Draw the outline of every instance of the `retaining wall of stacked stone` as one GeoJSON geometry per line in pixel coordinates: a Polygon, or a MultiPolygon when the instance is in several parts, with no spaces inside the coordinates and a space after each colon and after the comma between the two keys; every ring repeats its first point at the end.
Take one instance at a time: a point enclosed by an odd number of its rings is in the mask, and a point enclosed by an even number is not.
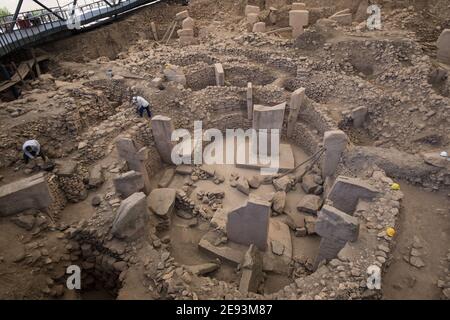
{"type": "Polygon", "coordinates": [[[58,177],[57,176],[53,174],[48,174],[47,177],[48,187],[49,187],[52,198],[52,203],[48,209],[49,213],[55,220],[59,218],[59,214],[64,208],[67,202],[67,200],[64,193],[61,189],[58,181],[58,177]]]}

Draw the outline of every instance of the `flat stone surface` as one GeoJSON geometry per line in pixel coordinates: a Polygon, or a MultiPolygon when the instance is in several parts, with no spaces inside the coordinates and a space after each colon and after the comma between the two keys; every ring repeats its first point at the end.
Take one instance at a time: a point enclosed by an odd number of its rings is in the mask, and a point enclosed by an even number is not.
{"type": "Polygon", "coordinates": [[[176,196],[176,190],[168,188],[161,188],[159,189],[154,189],[147,198],[147,204],[149,208],[152,212],[158,216],[168,219],[172,213],[174,208],[176,196]]]}
{"type": "Polygon", "coordinates": [[[65,160],[63,161],[58,161],[57,164],[57,170],[58,168],[57,175],[60,176],[70,176],[74,174],[77,168],[78,164],[78,162],[71,160],[65,160]]]}
{"type": "MultiPolygon", "coordinates": [[[[280,144],[279,153],[279,159],[278,172],[282,173],[294,169],[295,165],[295,161],[293,152],[292,147],[288,144],[280,144]]],[[[249,152],[251,152],[251,146],[246,149],[246,154],[245,161],[241,162],[236,161],[236,167],[240,168],[251,169],[260,169],[269,168],[272,166],[269,164],[265,164],[266,159],[263,159],[256,164],[250,163],[249,158],[249,152]]],[[[270,155],[268,159],[270,161],[270,155]]]]}
{"type": "Polygon", "coordinates": [[[148,220],[149,214],[146,202],[146,195],[141,192],[134,194],[123,200],[116,214],[116,216],[113,222],[112,232],[116,237],[121,238],[134,239],[144,233],[146,228],[146,224],[148,220]]]}

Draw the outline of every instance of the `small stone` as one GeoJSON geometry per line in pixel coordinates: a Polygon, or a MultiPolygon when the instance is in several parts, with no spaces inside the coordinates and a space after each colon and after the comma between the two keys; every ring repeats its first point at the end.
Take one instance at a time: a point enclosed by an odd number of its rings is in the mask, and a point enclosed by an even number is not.
{"type": "Polygon", "coordinates": [[[275,240],[272,240],[271,242],[272,252],[276,255],[280,256],[283,255],[284,251],[285,250],[284,245],[279,242],[275,240]]]}

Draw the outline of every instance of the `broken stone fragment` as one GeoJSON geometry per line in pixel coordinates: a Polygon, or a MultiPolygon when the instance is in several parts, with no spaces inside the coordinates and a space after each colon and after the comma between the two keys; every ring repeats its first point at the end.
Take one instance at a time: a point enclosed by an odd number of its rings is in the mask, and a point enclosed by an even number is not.
{"type": "Polygon", "coordinates": [[[276,213],[281,214],[283,213],[286,202],[286,192],[282,191],[279,191],[275,193],[272,200],[272,208],[276,213]]]}
{"type": "Polygon", "coordinates": [[[272,240],[271,243],[271,249],[274,254],[280,256],[282,256],[284,252],[284,245],[279,242],[275,240],[272,240]]]}
{"type": "Polygon", "coordinates": [[[188,266],[185,266],[186,269],[193,274],[199,276],[205,275],[209,273],[213,272],[219,269],[220,265],[216,263],[206,263],[204,264],[188,266]]]}
{"type": "Polygon", "coordinates": [[[311,235],[316,233],[316,226],[317,218],[312,216],[307,216],[304,218],[305,222],[305,227],[308,235],[311,235]]]}
{"type": "Polygon", "coordinates": [[[247,180],[245,177],[241,177],[237,180],[237,184],[236,186],[237,190],[238,190],[243,193],[247,195],[249,195],[250,191],[250,188],[247,180]]]}
{"type": "Polygon", "coordinates": [[[291,178],[289,176],[285,175],[285,176],[273,180],[273,184],[275,188],[276,191],[281,191],[288,192],[290,189],[291,182],[291,178]]]}
{"type": "Polygon", "coordinates": [[[301,185],[303,190],[308,194],[314,194],[318,195],[322,193],[323,191],[323,187],[319,184],[320,180],[319,181],[320,176],[312,174],[307,174],[302,178],[301,185]]]}
{"type": "Polygon", "coordinates": [[[11,221],[16,224],[16,225],[29,231],[32,230],[35,224],[35,220],[36,220],[33,214],[23,214],[15,217],[11,218],[11,221]]]}
{"type": "Polygon", "coordinates": [[[105,180],[104,176],[103,175],[103,171],[101,165],[98,164],[94,166],[89,170],[89,181],[88,186],[91,188],[97,188],[101,186],[105,180]]]}
{"type": "Polygon", "coordinates": [[[258,189],[262,182],[261,176],[257,175],[253,175],[248,181],[249,186],[254,189],[258,189]]]}
{"type": "Polygon", "coordinates": [[[306,195],[301,198],[297,204],[297,209],[302,212],[310,213],[315,215],[320,208],[321,204],[321,199],[319,196],[313,195],[306,195]]]}
{"type": "Polygon", "coordinates": [[[147,204],[151,211],[158,216],[163,218],[168,219],[172,213],[174,208],[176,196],[176,190],[168,188],[161,188],[159,189],[154,189],[147,198],[147,204]]]}

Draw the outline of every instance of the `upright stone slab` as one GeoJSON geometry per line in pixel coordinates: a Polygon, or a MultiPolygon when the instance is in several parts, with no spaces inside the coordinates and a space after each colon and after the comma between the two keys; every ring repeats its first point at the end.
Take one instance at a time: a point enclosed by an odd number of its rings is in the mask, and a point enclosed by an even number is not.
{"type": "Polygon", "coordinates": [[[28,209],[47,209],[53,201],[46,177],[43,173],[40,173],[8,184],[7,184],[0,187],[0,216],[6,216],[18,213],[28,209]]]}
{"type": "Polygon", "coordinates": [[[353,121],[353,127],[358,128],[362,127],[366,119],[368,111],[367,108],[368,107],[362,106],[356,108],[351,111],[351,117],[353,121]]]}
{"type": "Polygon", "coordinates": [[[309,11],[305,10],[291,10],[289,13],[289,24],[292,28],[292,36],[294,39],[296,38],[303,33],[303,28],[309,24],[309,11]]]}
{"type": "Polygon", "coordinates": [[[153,135],[155,141],[156,147],[162,159],[165,163],[172,164],[171,155],[174,144],[171,140],[172,132],[175,130],[172,121],[170,117],[160,115],[156,115],[151,119],[151,123],[153,135]]]}
{"type": "Polygon", "coordinates": [[[257,33],[262,33],[266,31],[266,26],[265,22],[256,22],[253,26],[252,32],[257,33]]]}
{"type": "Polygon", "coordinates": [[[281,130],[283,126],[284,116],[286,105],[286,103],[282,103],[272,107],[260,105],[254,105],[253,116],[253,128],[257,130],[264,129],[277,129],[281,130]]]}
{"type": "Polygon", "coordinates": [[[247,245],[253,244],[261,250],[264,251],[267,249],[270,212],[271,203],[254,198],[250,198],[245,205],[242,206],[229,213],[227,224],[227,233],[228,239],[237,243],[247,245]]]}
{"type": "Polygon", "coordinates": [[[256,292],[260,284],[263,280],[263,258],[261,253],[256,246],[252,244],[247,251],[244,256],[244,260],[242,263],[242,273],[239,286],[239,291],[244,294],[251,292],[256,292]]]}
{"type": "Polygon", "coordinates": [[[195,20],[193,18],[189,17],[185,18],[182,22],[182,29],[194,29],[195,24],[195,20]]]}
{"type": "Polygon", "coordinates": [[[116,148],[119,155],[122,159],[126,160],[129,170],[132,170],[141,173],[144,181],[144,191],[149,194],[151,187],[148,172],[146,166],[146,162],[148,159],[148,148],[146,147],[139,149],[135,143],[131,138],[119,136],[116,140],[116,148]]]}
{"type": "Polygon", "coordinates": [[[324,133],[323,145],[325,149],[324,155],[322,163],[322,177],[325,178],[329,176],[333,176],[339,163],[341,156],[347,145],[348,141],[348,137],[343,131],[339,130],[332,130],[324,133]]]}
{"type": "Polygon", "coordinates": [[[112,180],[114,185],[117,193],[126,198],[134,193],[144,190],[145,186],[143,177],[141,172],[137,172],[132,170],[122,174],[112,180]]]}
{"type": "Polygon", "coordinates": [[[217,86],[224,86],[225,82],[224,70],[222,65],[221,63],[218,63],[214,64],[215,73],[216,83],[217,86]]]}
{"type": "Polygon", "coordinates": [[[437,59],[447,64],[450,64],[450,29],[445,29],[441,34],[439,38],[438,37],[437,46],[438,49],[437,54],[437,59]]]}
{"type": "Polygon", "coordinates": [[[247,31],[252,33],[254,24],[255,24],[259,21],[259,17],[258,14],[254,13],[249,13],[246,18],[247,22],[247,31]]]}
{"type": "Polygon", "coordinates": [[[292,93],[290,102],[288,119],[287,134],[288,138],[291,138],[294,132],[295,127],[297,122],[299,112],[305,98],[305,88],[299,88],[292,93]]]}
{"type": "Polygon", "coordinates": [[[133,240],[144,234],[146,229],[149,218],[149,214],[146,201],[146,197],[144,193],[140,192],[134,194],[123,200],[116,214],[116,216],[113,222],[112,231],[113,235],[121,239],[133,240]]]}
{"type": "Polygon", "coordinates": [[[246,99],[247,103],[247,107],[248,119],[251,120],[253,119],[253,87],[251,82],[250,81],[247,85],[246,99]]]}
{"type": "MultiPolygon", "coordinates": [[[[281,136],[281,132],[283,125],[286,103],[281,103],[281,104],[271,107],[259,105],[254,105],[253,112],[253,128],[257,130],[262,130],[267,129],[267,155],[271,155],[271,150],[272,146],[271,137],[272,130],[279,130],[279,136],[281,136]]],[[[257,150],[259,155],[259,149],[261,145],[258,140],[257,150]]]]}
{"type": "Polygon", "coordinates": [[[357,178],[352,178],[343,176],[339,176],[334,183],[329,193],[327,198],[333,202],[333,206],[338,209],[352,216],[360,199],[370,201],[379,194],[378,190],[373,187],[367,183],[357,178]]]}
{"type": "Polygon", "coordinates": [[[316,269],[322,260],[329,260],[335,258],[341,249],[345,246],[348,241],[356,241],[359,234],[359,223],[358,219],[347,214],[331,206],[325,205],[319,213],[315,228],[316,233],[322,237],[319,248],[319,252],[314,263],[314,269],[316,269]]]}

